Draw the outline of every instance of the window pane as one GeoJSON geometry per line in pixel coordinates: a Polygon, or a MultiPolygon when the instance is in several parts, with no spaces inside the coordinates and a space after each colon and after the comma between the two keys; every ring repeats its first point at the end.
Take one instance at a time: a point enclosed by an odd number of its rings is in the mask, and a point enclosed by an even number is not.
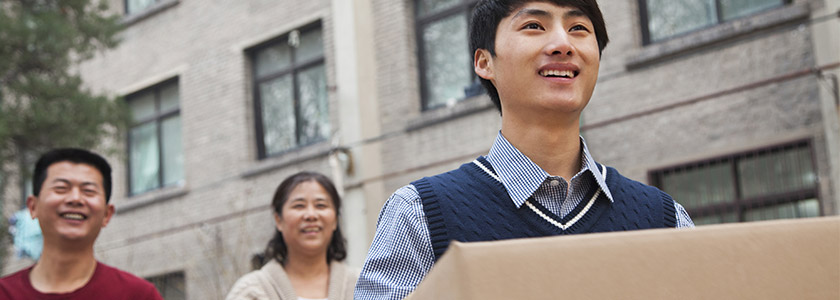
{"type": "Polygon", "coordinates": [[[259,51],[256,56],[255,68],[257,77],[260,77],[287,68],[291,65],[291,57],[289,45],[282,43],[259,51]]]}
{"type": "Polygon", "coordinates": [[[266,155],[274,154],[293,147],[296,145],[295,138],[295,118],[292,83],[291,76],[284,76],[259,85],[260,98],[262,107],[263,140],[265,148],[266,155]]]}
{"type": "Polygon", "coordinates": [[[423,16],[449,8],[454,6],[460,2],[460,0],[421,0],[417,1],[418,7],[418,15],[423,16]]]}
{"type": "Polygon", "coordinates": [[[733,212],[724,213],[706,216],[700,217],[692,217],[694,224],[698,226],[701,225],[715,224],[730,223],[738,222],[737,214],[733,212]]]}
{"type": "Polygon", "coordinates": [[[753,14],[766,9],[782,5],[784,0],[720,0],[722,16],[723,20],[730,20],[739,17],[753,14]]]}
{"type": "Polygon", "coordinates": [[[162,113],[169,112],[178,108],[179,106],[179,93],[177,84],[170,84],[163,88],[160,93],[161,98],[160,111],[162,113]]]}
{"type": "Polygon", "coordinates": [[[300,43],[296,52],[296,62],[304,62],[315,58],[319,58],[324,55],[324,51],[321,30],[310,30],[302,33],[300,37],[300,43]]]}
{"type": "Polygon", "coordinates": [[[328,101],[326,91],[326,82],[324,68],[324,64],[301,71],[298,76],[300,99],[300,144],[304,145],[313,142],[325,139],[330,134],[328,101]]]}
{"type": "Polygon", "coordinates": [[[458,14],[434,23],[425,28],[422,32],[425,70],[424,76],[426,89],[428,93],[426,106],[429,108],[452,103],[465,97],[464,89],[471,83],[472,70],[469,68],[471,60],[468,49],[467,34],[467,18],[465,14],[458,14]]]}
{"type": "Polygon", "coordinates": [[[662,189],[680,203],[690,212],[692,209],[721,203],[732,202],[736,197],[734,183],[729,163],[717,163],[715,164],[699,166],[694,168],[678,170],[664,174],[662,180],[662,189]]]}
{"type": "Polygon", "coordinates": [[[647,0],[648,26],[651,42],[704,27],[712,24],[717,23],[717,15],[714,2],[716,0],[647,0]]]}
{"type": "Polygon", "coordinates": [[[752,209],[745,212],[745,221],[754,221],[778,219],[799,218],[815,217],[819,216],[819,203],[817,199],[808,199],[800,201],[755,209],[752,209]]]}
{"type": "Polygon", "coordinates": [[[149,118],[154,116],[156,111],[155,102],[155,96],[153,91],[149,91],[134,97],[129,100],[129,106],[131,113],[133,122],[138,122],[149,118]]]}
{"type": "Polygon", "coordinates": [[[159,165],[158,142],[155,123],[148,123],[131,129],[130,134],[131,193],[135,194],[153,189],[158,187],[159,165]]]}
{"type": "Polygon", "coordinates": [[[180,116],[178,115],[163,120],[161,124],[162,137],[163,163],[163,183],[166,185],[177,183],[183,179],[183,157],[181,135],[181,125],[180,116]]]}
{"type": "Polygon", "coordinates": [[[738,168],[741,181],[741,193],[744,198],[749,198],[772,194],[776,194],[812,188],[816,185],[816,176],[811,159],[810,150],[806,148],[795,148],[793,149],[786,149],[776,152],[766,153],[742,159],[738,164],[738,168]]]}
{"type": "Polygon", "coordinates": [[[135,13],[141,11],[158,1],[156,0],[127,0],[126,3],[126,13],[129,14],[135,13]]]}

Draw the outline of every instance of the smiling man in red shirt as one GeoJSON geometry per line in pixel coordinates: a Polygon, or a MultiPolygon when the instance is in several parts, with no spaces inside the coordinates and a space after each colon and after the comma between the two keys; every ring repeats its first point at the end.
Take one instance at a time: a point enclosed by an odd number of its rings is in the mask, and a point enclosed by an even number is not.
{"type": "Polygon", "coordinates": [[[31,216],[38,219],[44,240],[43,252],[35,265],[0,279],[0,299],[163,299],[152,284],[131,274],[98,262],[94,257],[93,245],[101,229],[107,225],[114,214],[115,208],[109,203],[112,183],[110,166],[104,158],[87,150],[66,148],[53,150],[41,156],[36,164],[33,176],[33,194],[26,201],[31,216]]]}

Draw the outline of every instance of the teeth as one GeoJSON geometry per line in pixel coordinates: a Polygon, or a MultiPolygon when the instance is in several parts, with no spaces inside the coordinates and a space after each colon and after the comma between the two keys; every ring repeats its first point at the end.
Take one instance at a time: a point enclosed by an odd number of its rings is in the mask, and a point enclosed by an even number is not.
{"type": "Polygon", "coordinates": [[[540,72],[541,75],[547,77],[547,76],[558,77],[574,78],[575,77],[575,73],[573,71],[569,70],[544,70],[540,72]]]}
{"type": "Polygon", "coordinates": [[[63,218],[75,220],[84,220],[84,216],[80,214],[74,213],[67,213],[62,216],[63,218]]]}
{"type": "Polygon", "coordinates": [[[302,230],[304,231],[302,232],[317,232],[321,230],[318,228],[307,228],[302,230]]]}

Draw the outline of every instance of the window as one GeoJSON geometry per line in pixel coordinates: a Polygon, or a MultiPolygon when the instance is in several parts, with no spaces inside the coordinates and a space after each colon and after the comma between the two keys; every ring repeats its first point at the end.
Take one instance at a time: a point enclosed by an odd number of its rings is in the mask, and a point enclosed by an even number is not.
{"type": "Polygon", "coordinates": [[[147,278],[146,279],[156,287],[162,297],[167,300],[177,300],[186,299],[185,280],[184,272],[176,272],[158,276],[147,278]]]}
{"type": "Polygon", "coordinates": [[[133,195],[181,182],[184,176],[183,169],[184,162],[181,139],[181,126],[178,84],[177,80],[172,80],[127,97],[132,119],[128,142],[129,154],[129,192],[133,195]]]}
{"type": "Polygon", "coordinates": [[[125,14],[128,15],[134,14],[145,10],[156,3],[160,2],[162,0],[125,0],[125,14]]]}
{"type": "Polygon", "coordinates": [[[423,109],[429,109],[452,104],[465,98],[479,94],[482,90],[473,71],[473,55],[469,52],[468,31],[469,17],[477,0],[416,0],[416,21],[418,48],[420,67],[421,91],[423,102],[423,109]]]}
{"type": "Polygon", "coordinates": [[[685,207],[697,225],[705,224],[752,221],[775,219],[812,217],[821,215],[821,209],[818,197],[817,176],[809,140],[793,143],[691,164],[651,172],[652,182],[685,207]]]}
{"type": "Polygon", "coordinates": [[[644,40],[646,44],[663,40],[668,38],[752,14],[769,9],[781,6],[789,2],[789,0],[640,0],[640,7],[642,18],[644,40]]]}
{"type": "Polygon", "coordinates": [[[324,50],[320,22],[291,32],[267,44],[251,50],[253,69],[257,135],[259,158],[272,156],[294,148],[325,140],[330,134],[330,128],[324,57],[324,50]]]}

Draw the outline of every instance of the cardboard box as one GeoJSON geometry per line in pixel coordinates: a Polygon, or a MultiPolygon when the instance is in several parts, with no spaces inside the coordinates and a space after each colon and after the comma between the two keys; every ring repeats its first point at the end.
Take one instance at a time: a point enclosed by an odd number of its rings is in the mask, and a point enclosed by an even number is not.
{"type": "Polygon", "coordinates": [[[471,243],[453,243],[409,299],[685,299],[840,299],[840,217],[832,217],[705,226],[683,230],[665,229],[471,243]]]}

